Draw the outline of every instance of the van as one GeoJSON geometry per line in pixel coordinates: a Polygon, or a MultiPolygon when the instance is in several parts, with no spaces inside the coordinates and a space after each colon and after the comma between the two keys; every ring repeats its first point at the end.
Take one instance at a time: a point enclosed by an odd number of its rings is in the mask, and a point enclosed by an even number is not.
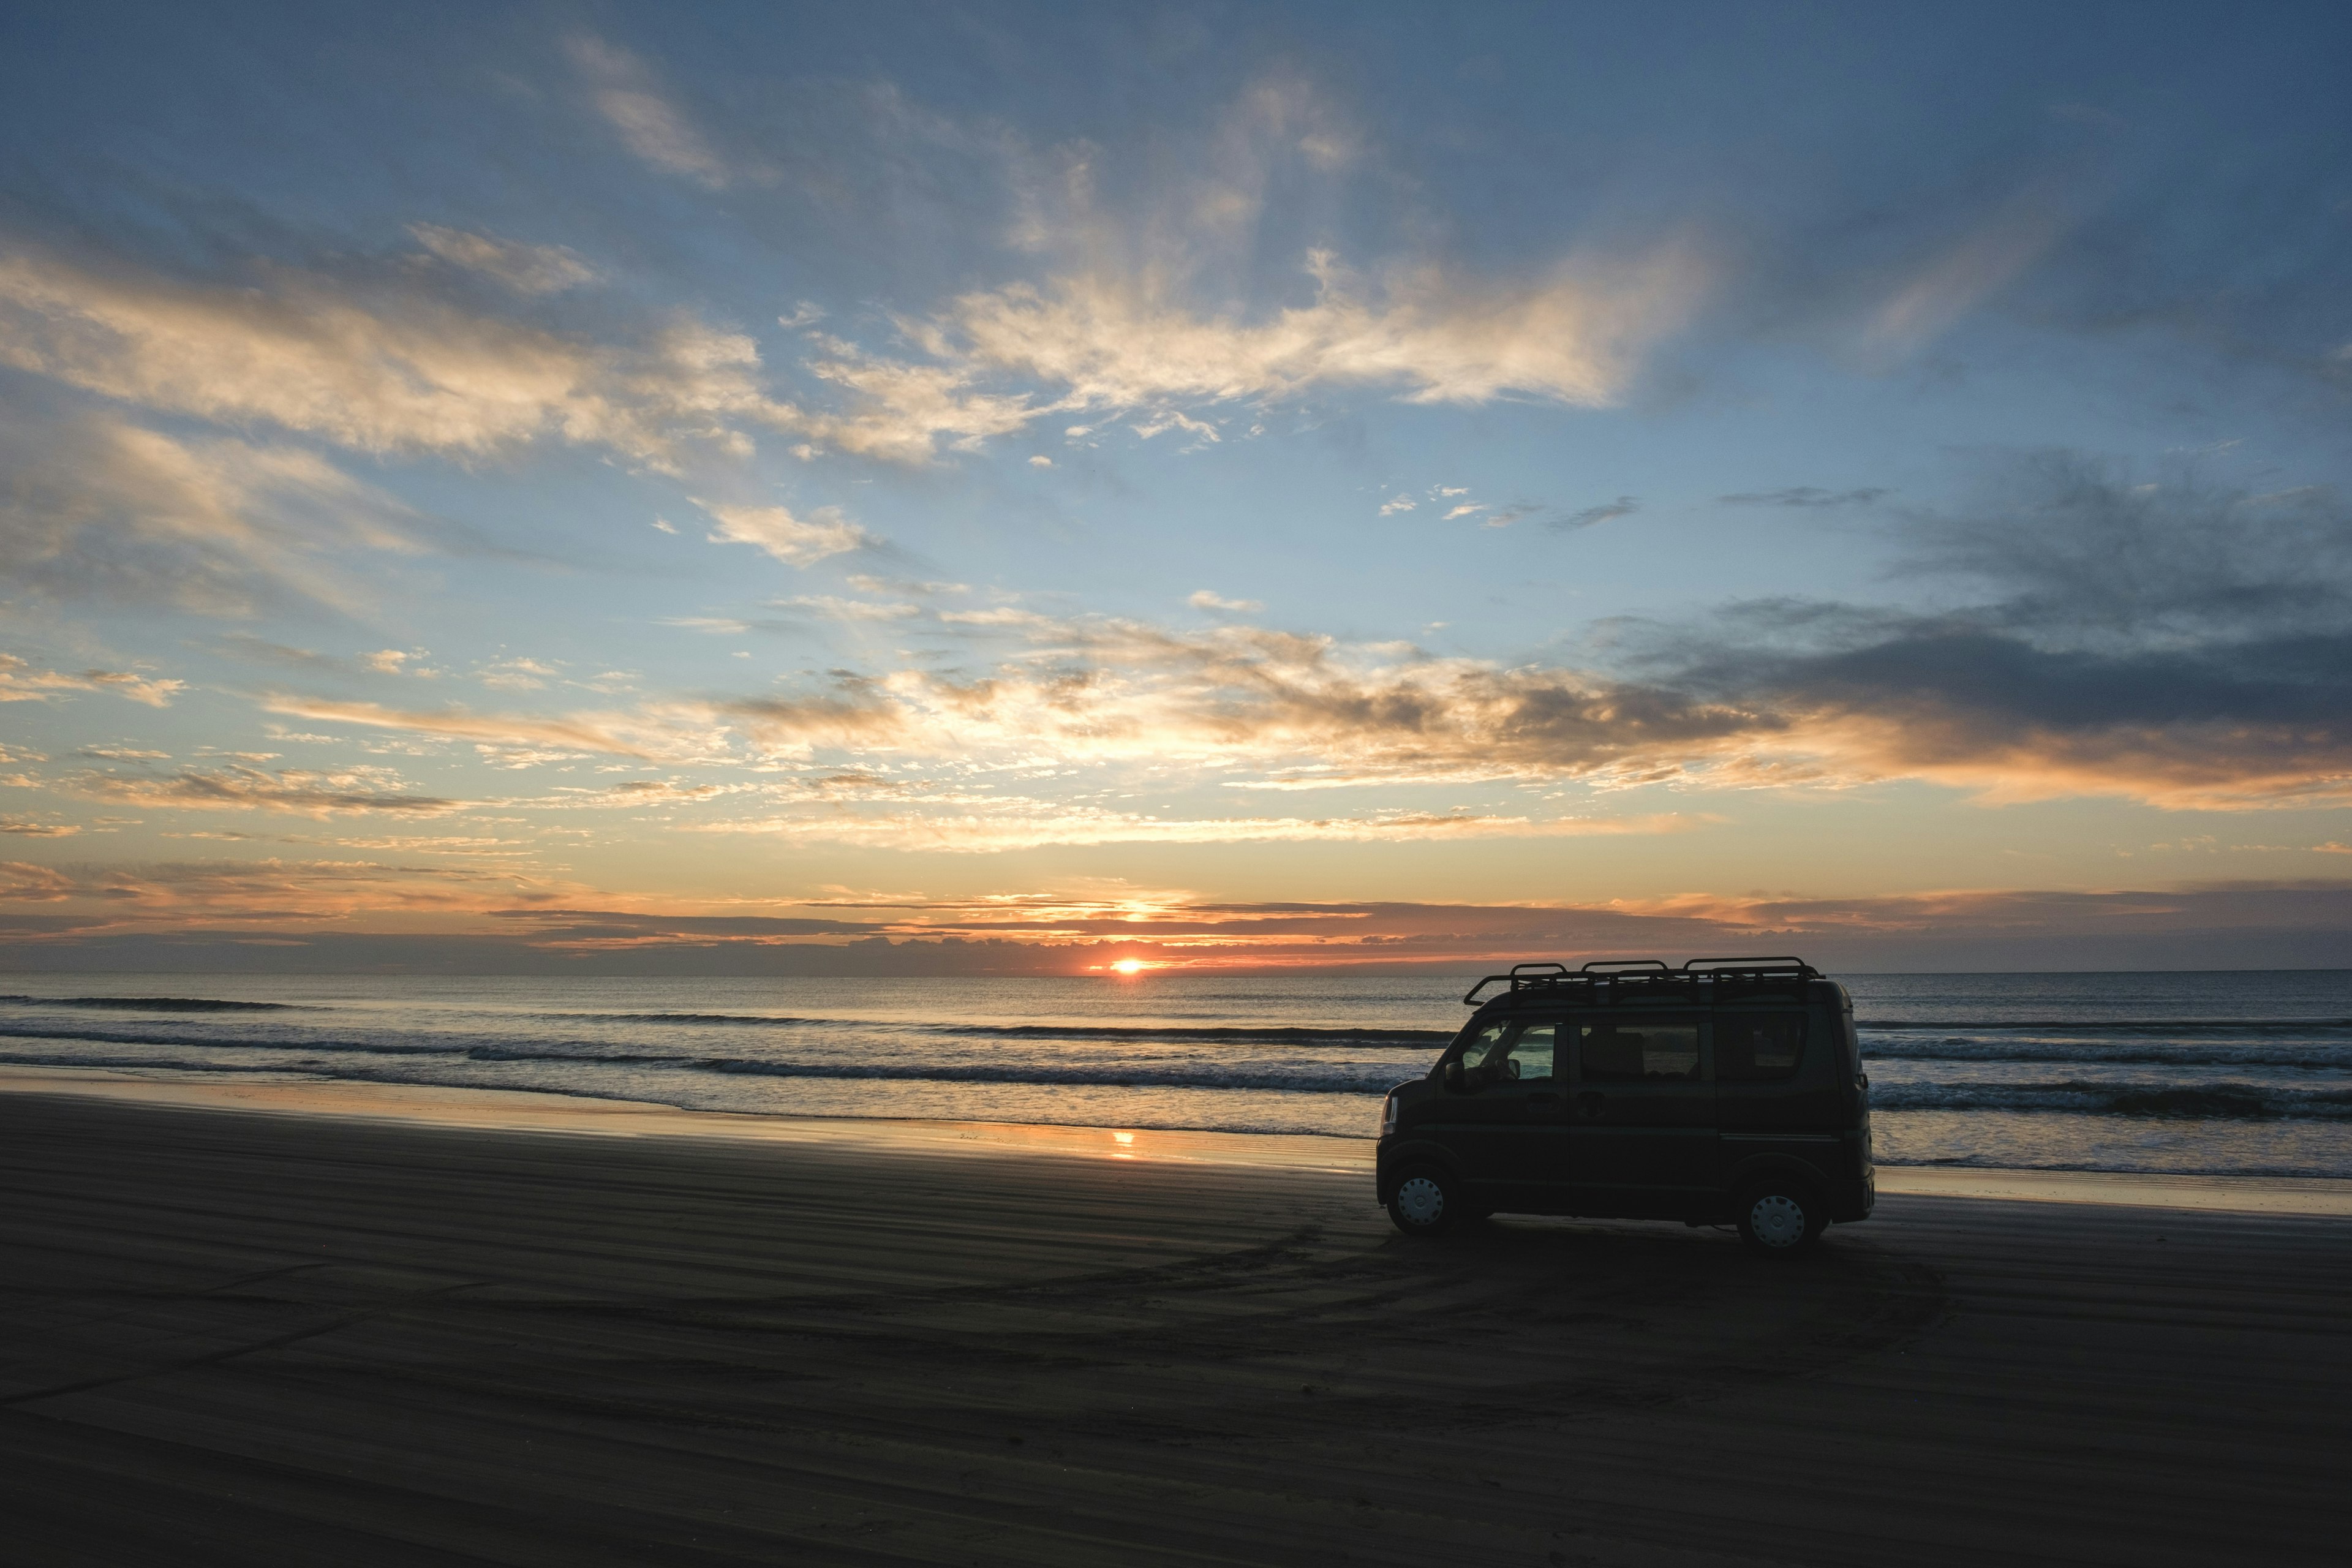
{"type": "Polygon", "coordinates": [[[1377,1196],[1401,1231],[1423,1237],[1495,1213],[1678,1219],[1688,1225],[1733,1224],[1751,1249],[1785,1257],[1811,1247],[1828,1224],[1865,1219],[1875,1206],[1866,1078],[1861,1069],[1850,994],[1798,958],[1692,959],[1675,970],[1660,960],[1594,961],[1573,973],[1559,963],[1523,963],[1482,980],[1463,999],[1477,1010],[1426,1075],[1388,1093],[1378,1147],[1377,1196]]]}

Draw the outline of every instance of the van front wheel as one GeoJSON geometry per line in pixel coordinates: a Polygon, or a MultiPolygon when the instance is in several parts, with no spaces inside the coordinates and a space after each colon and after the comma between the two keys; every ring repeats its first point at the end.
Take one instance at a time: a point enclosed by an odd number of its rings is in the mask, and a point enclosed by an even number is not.
{"type": "Polygon", "coordinates": [[[1737,1225],[1743,1242],[1752,1250],[1779,1258],[1796,1255],[1813,1246],[1826,1224],[1826,1216],[1818,1200],[1807,1186],[1795,1182],[1766,1179],[1744,1188],[1736,1205],[1737,1225]]]}
{"type": "Polygon", "coordinates": [[[1434,1168],[1425,1167],[1408,1172],[1400,1179],[1388,1206],[1393,1224],[1407,1236],[1428,1237],[1439,1235],[1465,1217],[1465,1204],[1456,1181],[1449,1174],[1434,1168]]]}

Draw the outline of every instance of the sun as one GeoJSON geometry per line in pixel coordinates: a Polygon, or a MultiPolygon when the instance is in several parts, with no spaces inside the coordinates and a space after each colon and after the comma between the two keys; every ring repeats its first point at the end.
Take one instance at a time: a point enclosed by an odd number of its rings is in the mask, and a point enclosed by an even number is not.
{"type": "Polygon", "coordinates": [[[1116,961],[1110,967],[1116,972],[1124,975],[1133,975],[1142,971],[1145,965],[1142,961],[1131,958],[1116,961]]]}

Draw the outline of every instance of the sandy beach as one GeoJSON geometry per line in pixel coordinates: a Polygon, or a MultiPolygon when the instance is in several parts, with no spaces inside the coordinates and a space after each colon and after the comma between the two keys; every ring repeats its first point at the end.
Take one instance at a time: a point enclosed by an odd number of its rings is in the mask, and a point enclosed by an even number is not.
{"type": "Polygon", "coordinates": [[[2339,1195],[2190,1207],[2146,1187],[2133,1202],[2057,1202],[1905,1191],[1798,1266],[1751,1259],[1727,1234],[1657,1226],[1506,1220],[1438,1245],[1395,1237],[1359,1173],[1306,1150],[1150,1150],[1074,1131],[1015,1142],[982,1136],[614,1137],[575,1127],[201,1109],[56,1085],[0,1096],[0,1557],[13,1563],[2094,1563],[2337,1562],[2351,1513],[2340,1476],[2352,1447],[2352,1220],[2328,1214],[2339,1195]]]}

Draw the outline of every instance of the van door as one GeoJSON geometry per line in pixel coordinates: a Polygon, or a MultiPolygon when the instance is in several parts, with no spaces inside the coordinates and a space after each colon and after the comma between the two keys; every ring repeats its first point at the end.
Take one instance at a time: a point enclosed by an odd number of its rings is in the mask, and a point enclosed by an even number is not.
{"type": "Polygon", "coordinates": [[[1420,1131],[1448,1148],[1479,1202],[1497,1207],[1536,1210],[1559,1207],[1568,1173],[1558,1155],[1557,1134],[1565,1116],[1564,1086],[1556,1076],[1560,1024],[1551,1019],[1517,1019],[1488,1025],[1461,1050],[1465,1089],[1444,1091],[1444,1110],[1420,1131]]]}
{"type": "Polygon", "coordinates": [[[1799,1007],[1758,1007],[1719,1009],[1713,1018],[1711,1056],[1724,1179],[1735,1180],[1742,1163],[1766,1154],[1801,1160],[1815,1167],[1833,1194],[1846,1183],[1846,1172],[1861,1163],[1858,1149],[1850,1153],[1843,1132],[1853,1121],[1843,1087],[1845,1074],[1840,1031],[1821,1028],[1827,1019],[1799,1007]]]}
{"type": "Polygon", "coordinates": [[[1706,1069],[1704,1025],[1696,1015],[1592,1016],[1572,1021],[1574,1039],[1570,1159],[1577,1213],[1675,1216],[1709,1209],[1715,1197],[1717,1142],[1711,1082],[1706,1069]]]}

